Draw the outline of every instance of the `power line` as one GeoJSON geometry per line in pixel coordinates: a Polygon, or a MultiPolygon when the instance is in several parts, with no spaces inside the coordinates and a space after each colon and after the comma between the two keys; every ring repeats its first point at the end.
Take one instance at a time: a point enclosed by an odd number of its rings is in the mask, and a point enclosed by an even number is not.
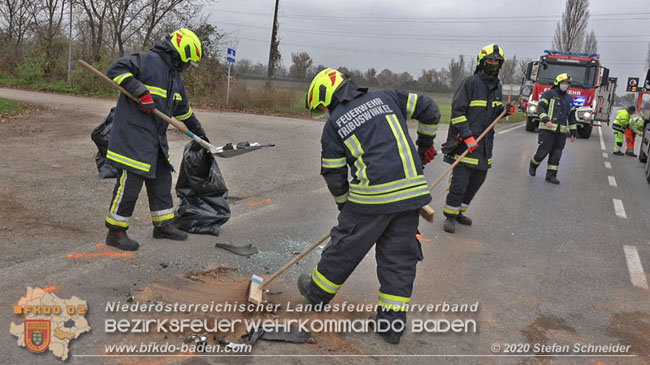
{"type": "MultiPolygon", "coordinates": [[[[280,17],[292,19],[311,20],[348,21],[373,22],[377,21],[388,22],[403,22],[420,23],[424,22],[457,23],[493,23],[496,19],[501,23],[557,22],[563,15],[516,16],[492,16],[470,17],[448,17],[426,18],[396,17],[339,16],[296,14],[292,15],[284,14],[280,14],[280,17]]],[[[592,14],[590,20],[595,21],[628,20],[646,20],[650,12],[640,12],[638,13],[621,13],[599,14],[592,14]]],[[[270,14],[259,12],[230,10],[226,9],[215,9],[214,12],[241,14],[257,16],[270,16],[270,14]]]]}
{"type": "MultiPolygon", "coordinates": [[[[552,38],[552,36],[545,36],[537,35],[533,36],[519,35],[493,36],[485,36],[479,39],[475,36],[455,35],[434,35],[430,36],[419,34],[374,33],[362,32],[348,32],[332,30],[299,29],[295,28],[280,28],[280,32],[320,34],[336,35],[350,37],[373,38],[420,40],[451,41],[455,42],[459,41],[472,42],[487,42],[505,38],[507,42],[516,43],[530,43],[531,39],[535,38],[547,40],[552,38]],[[506,39],[508,38],[514,38],[514,40],[506,39]]],[[[650,40],[650,35],[605,35],[596,37],[601,38],[619,38],[642,37],[646,39],[632,40],[617,40],[615,41],[599,40],[599,43],[638,43],[650,40]]],[[[250,28],[268,30],[269,27],[236,23],[222,22],[218,22],[221,24],[250,28]]]]}
{"type": "MultiPolygon", "coordinates": [[[[370,54],[393,56],[409,56],[427,58],[445,58],[456,57],[461,55],[467,58],[471,63],[474,59],[475,55],[461,54],[450,54],[430,53],[405,51],[401,52],[397,51],[386,51],[367,49],[323,46],[319,45],[294,43],[286,42],[281,42],[281,45],[291,46],[312,49],[316,49],[328,51],[336,51],[349,53],[370,54]]],[[[268,44],[269,40],[254,39],[256,38],[239,37],[239,39],[268,44]]],[[[643,62],[607,62],[607,64],[634,65],[643,64],[643,62]]],[[[539,55],[535,56],[518,56],[522,59],[537,59],[539,55]]]]}

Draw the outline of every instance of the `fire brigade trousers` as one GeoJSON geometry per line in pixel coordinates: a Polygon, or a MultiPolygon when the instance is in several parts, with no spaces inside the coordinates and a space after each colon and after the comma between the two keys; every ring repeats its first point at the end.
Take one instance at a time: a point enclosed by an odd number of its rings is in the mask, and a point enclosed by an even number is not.
{"type": "MultiPolygon", "coordinates": [[[[343,284],[376,242],[377,275],[380,285],[378,297],[378,318],[393,323],[401,320],[393,328],[404,325],[415,279],[417,262],[423,259],[420,243],[416,237],[419,220],[419,210],[414,210],[390,214],[374,215],[358,214],[345,205],[338,218],[338,225],[331,230],[331,240],[322,253],[321,258],[311,277],[311,281],[307,291],[307,297],[311,303],[330,303],[343,284]]],[[[362,280],[369,280],[366,276],[362,280]]]]}
{"type": "Polygon", "coordinates": [[[615,137],[615,141],[614,152],[616,152],[620,151],[623,145],[624,139],[624,133],[620,131],[614,130],[613,131],[615,137]]]}
{"type": "Polygon", "coordinates": [[[625,135],[626,147],[627,147],[626,151],[629,152],[634,152],[636,134],[629,128],[628,127],[625,131],[625,135]]]}
{"type": "Polygon", "coordinates": [[[443,213],[446,217],[456,217],[467,210],[473,198],[485,180],[487,175],[487,170],[479,170],[472,168],[460,163],[453,170],[450,179],[450,183],[443,213]]]}
{"type": "Polygon", "coordinates": [[[560,133],[556,133],[540,129],[538,137],[538,149],[531,161],[531,165],[535,168],[540,165],[543,160],[548,156],[548,165],[546,175],[548,177],[556,176],[558,170],[562,152],[565,146],[567,135],[560,133]]]}
{"type": "Polygon", "coordinates": [[[121,170],[118,176],[116,185],[115,185],[111,202],[105,222],[108,229],[122,231],[128,229],[130,220],[143,184],[144,183],[146,187],[153,224],[157,226],[170,223],[174,217],[174,211],[171,190],[172,179],[170,166],[164,159],[159,158],[156,168],[156,176],[152,179],[148,179],[127,170],[121,170]]]}

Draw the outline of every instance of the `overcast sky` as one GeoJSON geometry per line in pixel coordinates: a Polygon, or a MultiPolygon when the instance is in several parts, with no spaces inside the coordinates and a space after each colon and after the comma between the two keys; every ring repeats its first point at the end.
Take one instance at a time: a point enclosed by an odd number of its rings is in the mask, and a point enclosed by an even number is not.
{"type": "MultiPolygon", "coordinates": [[[[503,48],[507,57],[538,59],[545,49],[551,49],[551,41],[557,24],[565,7],[565,0],[530,1],[526,0],[431,0],[427,1],[395,0],[338,0],[320,1],[280,0],[280,49],[285,67],[291,66],[291,53],[307,51],[316,65],[321,64],[330,67],[346,67],[363,71],[373,67],[380,71],[386,67],[395,72],[409,71],[416,79],[423,69],[446,67],[451,57],[463,54],[474,59],[482,46],[495,42],[503,48]]],[[[598,40],[598,50],[603,65],[611,69],[610,76],[619,78],[618,86],[619,94],[629,76],[645,78],[645,60],[650,40],[650,13],[649,0],[591,0],[588,30],[594,30],[598,40]]],[[[274,0],[221,0],[205,9],[211,22],[224,31],[230,32],[237,41],[237,57],[267,64],[273,13],[274,0]]]]}

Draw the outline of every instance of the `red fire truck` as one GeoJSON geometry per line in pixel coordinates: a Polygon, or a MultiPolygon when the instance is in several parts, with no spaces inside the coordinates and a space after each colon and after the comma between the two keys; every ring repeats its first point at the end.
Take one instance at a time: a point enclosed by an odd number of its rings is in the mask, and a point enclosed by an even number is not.
{"type": "Polygon", "coordinates": [[[609,123],[616,85],[616,78],[609,78],[609,69],[601,66],[598,54],[588,54],[545,50],[539,61],[528,62],[520,91],[519,106],[527,115],[526,131],[535,131],[539,123],[537,107],[541,95],[547,90],[551,88],[557,75],[563,73],[567,73],[572,77],[573,81],[568,92],[574,99],[574,105],[577,109],[576,114],[578,125],[578,133],[581,138],[590,138],[594,121],[599,121],[609,123]]]}

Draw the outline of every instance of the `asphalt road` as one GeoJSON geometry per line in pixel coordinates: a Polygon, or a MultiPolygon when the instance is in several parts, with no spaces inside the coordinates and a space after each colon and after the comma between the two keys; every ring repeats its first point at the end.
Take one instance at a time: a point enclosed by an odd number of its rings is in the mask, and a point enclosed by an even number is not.
{"type": "MultiPolygon", "coordinates": [[[[273,271],[327,232],[336,222],[337,210],[319,173],[321,123],[316,121],[230,113],[196,112],[214,144],[244,140],[276,143],[275,149],[218,161],[230,190],[233,215],[218,237],[192,235],[188,243],[152,240],[145,194],[141,194],[130,235],[141,242],[142,248],[130,258],[110,257],[67,258],[66,254],[96,252],[105,235],[103,220],[114,181],[99,181],[94,170],[94,147],[88,136],[114,103],[102,100],[0,89],[0,97],[49,105],[56,108],[15,120],[24,127],[36,122],[40,127],[24,137],[17,128],[0,124],[0,154],[6,163],[0,170],[0,245],[5,253],[1,258],[0,329],[6,329],[0,347],[4,363],[52,363],[52,354],[34,355],[19,347],[9,332],[10,322],[21,322],[10,310],[28,287],[56,287],[55,294],[63,298],[75,296],[88,301],[91,331],[72,342],[70,364],[157,361],[164,363],[294,363],[402,362],[405,358],[414,363],[470,363],[637,364],[650,363],[650,295],[646,270],[650,270],[650,188],[644,178],[642,165],[635,158],[612,156],[613,138],[610,127],[595,128],[591,139],[567,143],[560,165],[559,187],[544,182],[545,161],[534,178],[527,174],[529,160],[536,148],[537,134],[525,132],[522,124],[497,126],[493,167],[467,213],[475,222],[471,227],[459,226],[453,236],[442,231],[445,187],[434,190],[432,207],[437,211],[435,223],[420,222],[424,259],[419,265],[412,302],[422,304],[479,304],[478,313],[409,313],[409,319],[474,319],[479,329],[474,333],[406,333],[399,346],[388,346],[375,334],[344,334],[340,339],[347,346],[298,345],[260,341],[253,350],[254,357],[131,358],[85,357],[80,355],[105,355],[104,344],[123,341],[123,337],[104,333],[105,305],[148,290],[152,285],[183,286],[182,275],[216,266],[232,267],[241,279],[273,271]],[[631,345],[628,358],[574,353],[543,356],[526,351],[521,356],[501,357],[510,344],[572,344],[631,345]],[[261,252],[247,259],[214,248],[214,242],[256,246],[261,252]],[[79,133],[55,133],[64,127],[79,133]]],[[[375,304],[378,288],[372,251],[340,290],[340,300],[375,304]]],[[[299,273],[310,273],[319,256],[314,253],[283,275],[272,287],[283,293],[272,296],[276,303],[303,303],[294,283],[299,273]]],[[[178,166],[185,141],[181,135],[170,135],[174,166],[178,166]]],[[[430,183],[448,167],[438,158],[424,169],[430,183]]],[[[436,145],[441,145],[447,128],[441,127],[436,145]]]]}

